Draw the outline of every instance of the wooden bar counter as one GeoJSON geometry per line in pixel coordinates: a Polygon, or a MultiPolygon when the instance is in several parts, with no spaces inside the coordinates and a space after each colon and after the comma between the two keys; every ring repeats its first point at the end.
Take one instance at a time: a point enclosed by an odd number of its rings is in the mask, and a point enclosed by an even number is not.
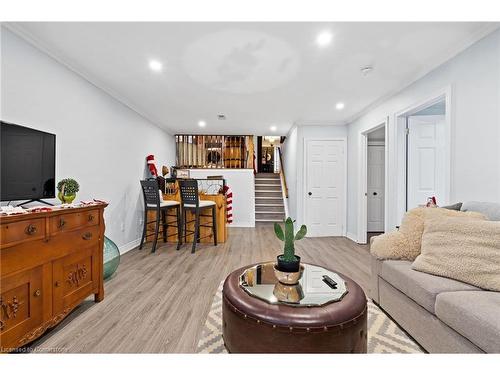
{"type": "MultiPolygon", "coordinates": [[[[199,193],[200,200],[210,200],[215,202],[216,206],[217,243],[223,243],[227,241],[228,233],[228,229],[226,219],[226,199],[224,195],[220,193],[215,195],[211,195],[199,193]]],[[[207,227],[200,227],[200,231],[201,243],[213,243],[213,237],[211,228],[207,227]]],[[[179,202],[181,201],[177,181],[176,184],[176,194],[163,194],[164,200],[174,200],[179,202]]],[[[211,217],[200,217],[200,224],[210,225],[211,221],[211,217]]],[[[151,211],[148,214],[148,222],[156,219],[155,212],[151,211]]],[[[194,220],[194,214],[187,210],[187,222],[194,220]]],[[[176,233],[176,227],[168,226],[168,235],[176,233]]],[[[148,233],[146,234],[154,233],[154,223],[148,225],[148,233]]],[[[168,242],[177,242],[177,236],[168,236],[168,242]]],[[[188,232],[194,230],[194,222],[188,224],[188,232]]],[[[202,210],[203,215],[211,215],[211,209],[202,210]]],[[[193,238],[193,234],[187,236],[187,242],[192,244],[193,238]]],[[[169,209],[168,214],[171,215],[175,215],[175,209],[169,209]]],[[[168,222],[175,221],[175,217],[168,217],[168,222]]],[[[158,237],[159,244],[162,240],[161,232],[158,237]]],[[[154,237],[149,235],[147,241],[152,241],[154,237]]],[[[160,231],[162,230],[160,224],[160,231]]],[[[184,238],[182,240],[184,244],[184,238]]]]}

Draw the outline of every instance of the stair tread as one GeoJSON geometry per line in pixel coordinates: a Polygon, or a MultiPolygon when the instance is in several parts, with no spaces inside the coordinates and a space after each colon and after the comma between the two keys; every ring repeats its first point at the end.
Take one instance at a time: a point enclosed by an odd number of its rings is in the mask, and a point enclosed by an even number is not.
{"type": "Polygon", "coordinates": [[[255,221],[258,222],[273,222],[280,221],[282,220],[276,219],[259,219],[257,217],[255,221]]]}
{"type": "Polygon", "coordinates": [[[284,207],[284,205],[283,204],[275,203],[257,203],[254,205],[258,206],[279,207],[284,207]]]}
{"type": "Polygon", "coordinates": [[[255,211],[256,214],[269,214],[282,215],[280,216],[284,215],[284,211],[255,211]]]}

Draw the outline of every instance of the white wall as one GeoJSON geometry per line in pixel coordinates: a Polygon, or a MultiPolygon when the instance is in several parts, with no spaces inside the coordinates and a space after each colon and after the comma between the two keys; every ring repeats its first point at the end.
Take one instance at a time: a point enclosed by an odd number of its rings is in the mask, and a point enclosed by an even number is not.
{"type": "Polygon", "coordinates": [[[233,193],[233,223],[229,226],[238,227],[255,227],[255,192],[254,171],[251,169],[190,169],[190,177],[195,178],[205,178],[212,175],[221,175],[226,179],[226,183],[231,189],[233,193]]]}
{"type": "Polygon", "coordinates": [[[304,209],[303,204],[303,199],[305,195],[304,188],[304,139],[347,138],[347,127],[343,125],[297,125],[292,128],[288,134],[283,151],[285,166],[285,171],[289,192],[288,206],[291,218],[296,219],[296,225],[299,226],[303,224],[305,219],[303,213],[304,209]]]}
{"type": "Polygon", "coordinates": [[[150,153],[155,155],[158,167],[164,165],[173,166],[175,149],[174,138],[84,79],[8,30],[2,27],[1,32],[2,72],[1,91],[1,119],[6,121],[56,134],[56,181],[66,177],[73,177],[81,184],[77,200],[100,198],[110,203],[105,211],[106,235],[118,244],[123,252],[137,245],[140,236],[143,205],[139,180],[145,176],[145,156],[150,153]]]}
{"type": "Polygon", "coordinates": [[[297,212],[297,199],[296,201],[297,193],[297,146],[298,126],[293,126],[290,130],[282,147],[282,151],[284,172],[288,189],[288,198],[286,203],[288,208],[289,217],[296,218],[297,212]]]}
{"type": "Polygon", "coordinates": [[[388,202],[388,218],[389,230],[397,225],[396,188],[395,172],[397,169],[396,150],[395,114],[408,108],[438,91],[451,86],[452,109],[451,114],[451,184],[450,202],[475,200],[500,202],[500,30],[497,30],[419,80],[368,112],[348,126],[348,233],[358,234],[358,189],[360,161],[360,134],[389,117],[387,145],[389,152],[388,165],[389,169],[388,202]]]}

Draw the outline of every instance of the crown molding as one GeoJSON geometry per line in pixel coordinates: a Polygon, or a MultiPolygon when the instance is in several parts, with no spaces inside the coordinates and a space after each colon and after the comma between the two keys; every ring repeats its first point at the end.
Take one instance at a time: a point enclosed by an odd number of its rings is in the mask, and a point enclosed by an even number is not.
{"type": "Polygon", "coordinates": [[[92,85],[105,93],[141,117],[154,126],[158,127],[163,131],[170,135],[175,133],[172,129],[152,119],[140,109],[138,108],[127,99],[106,85],[100,80],[83,68],[65,58],[51,48],[45,43],[17,23],[13,22],[5,22],[1,24],[12,32],[43,53],[47,55],[71,71],[79,76],[92,85]]]}

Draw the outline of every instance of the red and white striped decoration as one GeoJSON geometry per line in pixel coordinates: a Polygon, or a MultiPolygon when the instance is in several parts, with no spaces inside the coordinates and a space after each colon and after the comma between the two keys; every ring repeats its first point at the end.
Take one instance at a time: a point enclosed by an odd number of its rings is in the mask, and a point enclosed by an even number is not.
{"type": "Polygon", "coordinates": [[[233,194],[231,189],[229,186],[225,185],[223,189],[223,192],[226,197],[227,211],[227,223],[232,223],[233,219],[232,210],[232,206],[233,194]]]}

